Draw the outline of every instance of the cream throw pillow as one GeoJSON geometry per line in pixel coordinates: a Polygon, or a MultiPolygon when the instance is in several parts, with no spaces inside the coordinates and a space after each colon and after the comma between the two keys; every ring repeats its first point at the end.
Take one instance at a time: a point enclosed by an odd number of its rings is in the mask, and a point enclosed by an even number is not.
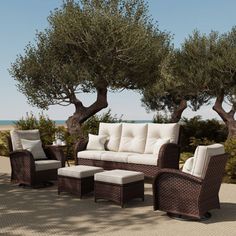
{"type": "Polygon", "coordinates": [[[41,140],[33,140],[21,139],[21,141],[23,149],[25,149],[31,152],[35,160],[42,159],[47,159],[47,158],[44,151],[42,147],[42,143],[41,140]]]}
{"type": "Polygon", "coordinates": [[[170,143],[170,139],[158,139],[154,145],[153,150],[153,154],[155,155],[159,155],[159,152],[163,144],[170,143]]]}
{"type": "Polygon", "coordinates": [[[89,134],[89,139],[86,150],[105,150],[105,144],[107,137],[108,136],[102,135],[95,135],[89,134]]]}

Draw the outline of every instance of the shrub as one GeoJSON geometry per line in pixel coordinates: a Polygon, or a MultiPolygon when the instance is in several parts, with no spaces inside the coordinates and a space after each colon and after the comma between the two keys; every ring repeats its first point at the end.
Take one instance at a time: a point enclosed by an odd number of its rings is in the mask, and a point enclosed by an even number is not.
{"type": "Polygon", "coordinates": [[[182,151],[187,152],[193,152],[198,145],[207,145],[216,142],[220,142],[220,143],[225,141],[227,137],[227,130],[226,126],[215,119],[207,120],[202,120],[200,116],[196,116],[190,119],[184,118],[181,120],[182,128],[181,141],[181,145],[182,151]]]}
{"type": "Polygon", "coordinates": [[[10,137],[10,132],[8,131],[0,131],[0,156],[9,156],[8,140],[9,135],[10,137]]]}
{"type": "Polygon", "coordinates": [[[39,118],[37,120],[36,116],[31,113],[30,114],[26,114],[26,116],[25,118],[23,117],[19,120],[15,122],[15,124],[16,128],[20,130],[39,129],[39,130],[41,137],[42,143],[45,145],[50,144],[54,141],[55,135],[55,131],[56,133],[57,129],[55,122],[50,119],[49,118],[49,117],[43,114],[39,114],[39,118]]]}
{"type": "Polygon", "coordinates": [[[153,116],[153,123],[172,123],[171,120],[171,119],[170,115],[165,112],[166,113],[163,113],[157,112],[157,114],[153,116]]]}
{"type": "Polygon", "coordinates": [[[229,152],[229,157],[226,166],[226,171],[225,182],[227,182],[236,183],[236,138],[232,138],[227,140],[226,139],[225,146],[225,150],[228,154],[229,152]]]}

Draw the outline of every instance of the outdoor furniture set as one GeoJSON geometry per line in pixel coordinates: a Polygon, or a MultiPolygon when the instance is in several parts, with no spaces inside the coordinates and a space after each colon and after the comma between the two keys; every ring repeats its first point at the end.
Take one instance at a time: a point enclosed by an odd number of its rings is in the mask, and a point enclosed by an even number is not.
{"type": "Polygon", "coordinates": [[[185,163],[182,170],[179,170],[179,161],[180,151],[179,144],[180,126],[176,124],[139,124],[117,123],[100,123],[98,135],[89,134],[89,140],[81,140],[76,144],[77,166],[65,167],[65,159],[61,150],[53,145],[45,148],[46,158],[38,149],[40,139],[38,131],[12,131],[10,145],[14,151],[10,154],[12,170],[12,180],[20,183],[32,185],[44,181],[56,179],[58,170],[58,193],[65,191],[76,194],[80,197],[94,190],[95,201],[102,199],[112,200],[123,207],[126,202],[134,198],[140,198],[144,201],[144,177],[153,183],[153,198],[154,210],[161,210],[166,212],[172,217],[196,219],[202,219],[210,217],[209,210],[220,207],[218,195],[227,158],[223,145],[217,144],[197,147],[193,157],[188,159],[185,163]]]}

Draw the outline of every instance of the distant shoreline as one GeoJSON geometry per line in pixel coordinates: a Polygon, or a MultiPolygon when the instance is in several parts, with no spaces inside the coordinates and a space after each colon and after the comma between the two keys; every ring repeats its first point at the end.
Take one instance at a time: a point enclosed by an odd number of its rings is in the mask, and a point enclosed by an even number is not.
{"type": "MultiPolygon", "coordinates": [[[[0,120],[0,126],[14,126],[15,122],[19,121],[17,120],[0,120]]],[[[66,124],[66,120],[54,120],[57,126],[58,125],[65,125],[66,124]]]]}
{"type": "MultiPolygon", "coordinates": [[[[17,120],[0,120],[0,130],[1,130],[13,129],[14,127],[16,121],[17,123],[17,120]]],[[[152,120],[124,120],[124,122],[141,123],[152,123],[152,120]]],[[[66,120],[54,120],[54,122],[55,122],[57,126],[66,126],[66,120]]]]}
{"type": "MultiPolygon", "coordinates": [[[[18,120],[0,120],[0,131],[11,130],[15,128],[14,123],[18,120]]],[[[141,123],[150,123],[153,121],[149,120],[125,120],[126,122],[141,123]]],[[[56,124],[56,126],[65,126],[66,128],[66,121],[64,120],[54,120],[56,124]]]]}
{"type": "MultiPolygon", "coordinates": [[[[15,126],[13,125],[1,125],[0,123],[0,131],[6,131],[15,129],[15,126]]],[[[66,128],[66,124],[65,123],[63,124],[56,124],[56,126],[65,126],[66,128]]]]}
{"type": "Polygon", "coordinates": [[[0,131],[3,131],[10,130],[14,129],[14,125],[1,125],[0,123],[0,131]]]}

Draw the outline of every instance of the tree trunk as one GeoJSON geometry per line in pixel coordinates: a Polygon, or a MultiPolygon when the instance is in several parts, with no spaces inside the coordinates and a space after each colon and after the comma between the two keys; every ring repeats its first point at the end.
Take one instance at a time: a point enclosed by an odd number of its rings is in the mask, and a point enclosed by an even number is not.
{"type": "Polygon", "coordinates": [[[74,102],[72,102],[75,106],[75,113],[71,116],[70,116],[66,122],[69,133],[73,136],[81,137],[83,136],[81,127],[84,122],[92,116],[104,108],[108,107],[107,98],[107,90],[106,86],[101,88],[97,88],[97,98],[95,102],[91,105],[89,107],[85,107],[82,103],[81,101],[74,97],[72,100],[74,102]]]}
{"type": "Polygon", "coordinates": [[[228,130],[228,138],[236,137],[236,121],[234,117],[236,111],[235,110],[233,104],[231,110],[228,112],[226,112],[223,108],[222,103],[223,105],[224,96],[224,92],[222,91],[221,93],[216,99],[215,103],[213,107],[213,110],[217,112],[220,117],[221,117],[225,124],[228,130]]]}
{"type": "Polygon", "coordinates": [[[180,121],[183,111],[187,108],[187,101],[184,99],[182,99],[179,104],[179,106],[175,108],[171,116],[171,122],[176,123],[180,121]]]}

